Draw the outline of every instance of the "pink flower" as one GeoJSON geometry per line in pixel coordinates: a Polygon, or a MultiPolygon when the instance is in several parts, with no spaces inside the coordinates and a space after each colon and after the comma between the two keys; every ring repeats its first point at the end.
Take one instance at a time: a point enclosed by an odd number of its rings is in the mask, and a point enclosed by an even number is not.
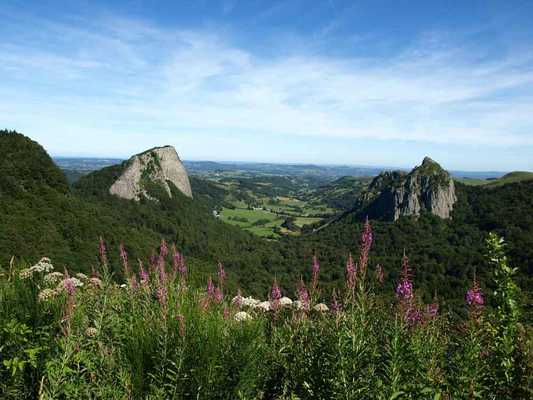
{"type": "Polygon", "coordinates": [[[426,317],[429,319],[435,318],[436,317],[438,313],[439,307],[438,303],[431,303],[433,304],[428,304],[426,307],[426,317]]]}
{"type": "Polygon", "coordinates": [[[218,287],[216,287],[213,296],[216,303],[219,304],[223,301],[223,294],[222,290],[218,287]]]}
{"type": "Polygon", "coordinates": [[[224,285],[224,284],[226,277],[226,273],[223,264],[219,262],[218,265],[218,274],[219,284],[222,288],[224,285]]]}
{"type": "Polygon", "coordinates": [[[341,311],[342,307],[342,306],[338,301],[336,291],[337,290],[333,289],[332,300],[330,305],[330,309],[331,309],[333,313],[337,313],[341,311]]]}
{"type": "Polygon", "coordinates": [[[366,269],[368,264],[369,254],[372,245],[373,239],[373,235],[371,226],[367,216],[364,226],[363,232],[361,237],[360,254],[359,265],[359,272],[363,280],[366,274],[366,269]]]}
{"type": "Polygon", "coordinates": [[[399,283],[396,289],[396,295],[398,299],[403,300],[408,300],[412,299],[413,295],[413,286],[411,282],[407,280],[404,280],[399,283]]]}
{"type": "Polygon", "coordinates": [[[476,278],[474,276],[473,286],[467,291],[466,296],[466,301],[468,305],[474,307],[481,308],[483,307],[485,302],[483,293],[476,278]]]}
{"type": "Polygon", "coordinates": [[[148,283],[149,281],[149,275],[145,270],[143,266],[143,264],[141,260],[138,260],[140,269],[139,274],[141,284],[144,285],[148,283]]]}
{"type": "Polygon", "coordinates": [[[164,258],[168,255],[168,247],[166,242],[163,238],[161,241],[160,248],[160,256],[164,258]]]}
{"type": "Polygon", "coordinates": [[[120,257],[122,261],[124,274],[124,277],[127,278],[129,277],[129,271],[128,260],[128,256],[123,243],[121,243],[120,246],[120,257]]]}
{"type": "Polygon", "coordinates": [[[276,280],[274,280],[273,285],[271,291],[271,296],[272,300],[277,301],[282,297],[281,291],[279,286],[276,280]]]}
{"type": "Polygon", "coordinates": [[[422,314],[419,309],[413,308],[409,308],[406,313],[406,320],[408,324],[412,326],[422,321],[422,314]]]}
{"type": "Polygon", "coordinates": [[[103,238],[100,235],[99,242],[99,250],[100,258],[102,265],[107,265],[108,261],[107,257],[106,248],[103,238]]]}
{"type": "Polygon", "coordinates": [[[298,298],[302,305],[302,309],[306,311],[310,310],[310,297],[306,287],[303,281],[304,280],[301,280],[298,289],[298,298]]]}
{"type": "Polygon", "coordinates": [[[207,289],[207,293],[209,297],[214,297],[215,291],[215,287],[212,280],[211,276],[208,277],[207,289]]]}
{"type": "Polygon", "coordinates": [[[320,269],[320,265],[316,256],[317,255],[313,256],[312,273],[312,280],[311,287],[314,289],[316,289],[318,285],[318,276],[320,269]]]}
{"type": "Polygon", "coordinates": [[[357,268],[355,264],[352,256],[350,252],[346,265],[346,284],[349,289],[353,289],[355,286],[356,280],[357,268]]]}

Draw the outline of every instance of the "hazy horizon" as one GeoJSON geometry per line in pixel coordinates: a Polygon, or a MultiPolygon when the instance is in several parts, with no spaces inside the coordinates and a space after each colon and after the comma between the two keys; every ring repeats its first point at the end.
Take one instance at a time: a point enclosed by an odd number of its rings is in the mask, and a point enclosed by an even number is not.
{"type": "Polygon", "coordinates": [[[4,0],[0,6],[0,60],[0,128],[14,129],[41,143],[51,154],[68,156],[109,156],[126,158],[158,143],[173,144],[184,158],[194,160],[238,160],[259,162],[415,166],[427,154],[451,170],[492,171],[533,170],[533,4],[527,1],[422,2],[383,2],[332,0],[309,2],[303,0],[241,1],[236,0],[176,2],[166,1],[70,1],[4,0]]]}

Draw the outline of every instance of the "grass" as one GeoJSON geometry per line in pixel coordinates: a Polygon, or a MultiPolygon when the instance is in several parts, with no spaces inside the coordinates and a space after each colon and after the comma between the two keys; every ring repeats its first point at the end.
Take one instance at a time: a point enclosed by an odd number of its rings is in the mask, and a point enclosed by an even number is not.
{"type": "Polygon", "coordinates": [[[219,268],[218,278],[206,290],[191,283],[187,274],[175,270],[172,264],[173,256],[162,251],[146,275],[131,272],[132,268],[126,264],[123,280],[112,278],[105,263],[94,272],[98,277],[75,276],[81,286],[74,287],[75,280],[59,272],[59,282],[52,282],[38,264],[30,269],[14,262],[0,274],[0,397],[4,399],[59,399],[82,398],[115,399],[412,399],[527,399],[533,394],[533,365],[531,333],[519,323],[518,295],[498,237],[489,240],[489,266],[494,269],[496,294],[486,300],[495,306],[494,311],[485,307],[480,286],[475,281],[467,297],[477,301],[469,305],[469,318],[461,320],[435,312],[435,305],[424,305],[410,287],[410,271],[405,258],[397,297],[377,295],[383,280],[377,275],[366,273],[371,241],[365,232],[358,270],[348,269],[346,286],[338,288],[329,308],[318,304],[326,299],[319,282],[320,269],[315,267],[313,282],[302,282],[297,293],[285,292],[274,280],[268,311],[251,305],[251,300],[225,292],[224,272],[219,268]],[[278,300],[281,293],[299,299],[300,306],[278,300]]]}
{"type": "Polygon", "coordinates": [[[221,220],[230,224],[236,225],[250,232],[259,236],[269,237],[270,236],[275,236],[273,229],[279,226],[283,223],[283,219],[273,213],[261,210],[252,210],[240,208],[232,209],[224,208],[221,213],[221,220]],[[254,225],[254,223],[261,220],[267,220],[268,222],[262,225],[254,225]],[[242,220],[235,220],[238,219],[246,219],[246,221],[242,220]]]}

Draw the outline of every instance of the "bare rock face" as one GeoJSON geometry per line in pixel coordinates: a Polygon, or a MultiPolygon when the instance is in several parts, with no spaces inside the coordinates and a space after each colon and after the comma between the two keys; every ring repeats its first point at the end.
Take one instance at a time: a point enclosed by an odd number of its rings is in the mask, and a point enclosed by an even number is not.
{"type": "Polygon", "coordinates": [[[448,172],[442,169],[438,163],[426,157],[421,165],[413,169],[409,174],[399,171],[391,171],[383,172],[373,180],[368,189],[361,197],[359,201],[359,207],[364,210],[373,217],[381,218],[395,221],[403,216],[419,216],[421,212],[426,211],[445,219],[449,218],[454,205],[457,200],[454,183],[448,172]]]}
{"type": "Polygon", "coordinates": [[[192,198],[192,192],[187,172],[180,159],[174,147],[169,146],[155,148],[134,156],[127,162],[127,166],[122,174],[113,184],[109,190],[110,194],[126,199],[138,201],[143,196],[147,196],[146,185],[148,182],[160,184],[166,191],[171,198],[172,195],[170,183],[174,184],[182,193],[188,197],[192,198]]]}

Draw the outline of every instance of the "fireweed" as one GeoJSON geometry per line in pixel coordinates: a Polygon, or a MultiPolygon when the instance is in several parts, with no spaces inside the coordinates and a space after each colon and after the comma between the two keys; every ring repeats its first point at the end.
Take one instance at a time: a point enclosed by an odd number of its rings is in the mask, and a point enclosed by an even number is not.
{"type": "MultiPolygon", "coordinates": [[[[31,335],[2,333],[2,360],[28,360],[13,379],[6,369],[0,369],[0,395],[14,392],[13,398],[31,398],[37,392],[42,399],[63,398],[198,398],[207,399],[230,398],[254,399],[267,398],[335,399],[364,398],[378,399],[403,398],[492,398],[531,399],[525,379],[532,374],[521,360],[524,354],[517,338],[502,342],[501,337],[516,338],[511,328],[517,314],[508,315],[507,295],[480,297],[480,283],[466,289],[465,305],[470,307],[493,303],[500,307],[496,318],[488,307],[484,306],[480,324],[470,319],[457,325],[438,311],[438,302],[418,307],[407,258],[403,259],[401,277],[391,297],[410,306],[396,319],[394,301],[374,295],[370,284],[364,297],[347,296],[365,275],[357,272],[352,259],[346,272],[346,287],[332,291],[329,312],[309,312],[302,318],[294,318],[302,313],[290,305],[275,313],[253,308],[260,300],[244,297],[241,291],[233,298],[225,296],[216,303],[217,292],[223,293],[219,275],[216,284],[210,277],[205,290],[181,290],[180,283],[161,272],[165,266],[162,248],[150,275],[140,263],[138,270],[140,290],[121,289],[104,269],[99,271],[102,284],[94,286],[87,281],[79,288],[66,270],[62,290],[54,295],[38,295],[45,286],[43,275],[21,280],[17,269],[6,279],[0,277],[0,326],[7,327],[10,319],[15,318],[30,327],[31,335]],[[29,361],[28,352],[37,351],[34,367],[29,361]],[[351,306],[356,301],[365,301],[364,306],[351,306]],[[509,328],[498,327],[498,318],[509,328]],[[163,297],[157,292],[163,287],[166,291],[163,297]],[[511,352],[503,343],[514,345],[511,352]],[[511,368],[504,360],[513,360],[511,368]]],[[[297,284],[297,299],[312,308],[316,305],[303,281],[297,284]]],[[[500,292],[512,282],[500,266],[495,285],[500,292]]],[[[272,305],[281,299],[282,289],[275,280],[268,296],[272,305]]],[[[357,257],[369,268],[374,268],[370,253],[357,257]]],[[[182,264],[172,248],[172,272],[182,264]]],[[[492,258],[503,264],[501,254],[492,258]]],[[[196,272],[194,259],[189,268],[196,272]]]]}

